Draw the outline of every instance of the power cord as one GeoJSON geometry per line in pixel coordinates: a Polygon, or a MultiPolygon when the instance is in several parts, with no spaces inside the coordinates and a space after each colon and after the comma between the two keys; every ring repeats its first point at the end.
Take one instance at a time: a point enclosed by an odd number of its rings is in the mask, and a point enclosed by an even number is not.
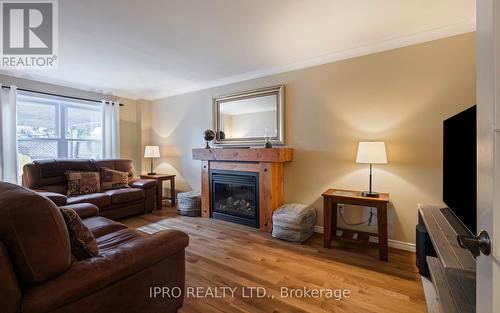
{"type": "Polygon", "coordinates": [[[373,213],[373,209],[371,207],[370,209],[368,222],[368,226],[372,226],[371,225],[373,221],[373,217],[377,218],[377,215],[373,213]]]}
{"type": "Polygon", "coordinates": [[[346,221],[343,214],[343,210],[340,210],[340,216],[343,222],[344,223],[349,226],[357,226],[365,224],[368,224],[370,227],[373,221],[373,217],[377,218],[377,216],[374,212],[373,214],[373,209],[370,209],[369,216],[369,218],[365,221],[358,223],[350,223],[346,221]]]}

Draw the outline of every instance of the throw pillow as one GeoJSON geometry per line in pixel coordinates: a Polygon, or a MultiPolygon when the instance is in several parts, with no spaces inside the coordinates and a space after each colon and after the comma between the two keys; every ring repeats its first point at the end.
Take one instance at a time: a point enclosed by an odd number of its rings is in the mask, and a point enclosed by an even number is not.
{"type": "Polygon", "coordinates": [[[71,249],[72,256],[77,260],[83,260],[88,258],[93,257],[98,255],[98,249],[97,242],[93,234],[89,230],[82,222],[80,218],[76,212],[72,209],[68,208],[61,208],[60,210],[64,218],[69,235],[70,239],[71,249]]]}
{"type": "Polygon", "coordinates": [[[102,189],[105,190],[124,188],[128,187],[129,173],[115,170],[103,167],[101,169],[101,173],[102,189]]]}
{"type": "Polygon", "coordinates": [[[67,196],[95,193],[101,191],[100,180],[100,176],[98,172],[87,172],[67,171],[66,173],[68,184],[67,196]]]}

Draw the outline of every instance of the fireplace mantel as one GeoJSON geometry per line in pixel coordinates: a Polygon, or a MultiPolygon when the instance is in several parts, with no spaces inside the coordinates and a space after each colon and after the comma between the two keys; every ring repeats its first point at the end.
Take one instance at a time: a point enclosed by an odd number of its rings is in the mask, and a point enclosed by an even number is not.
{"type": "Polygon", "coordinates": [[[210,170],[221,170],[255,172],[259,174],[259,230],[270,232],[272,229],[272,212],[283,204],[284,168],[284,163],[292,161],[293,155],[293,148],[279,147],[275,148],[236,148],[224,149],[220,148],[206,149],[192,149],[193,160],[201,160],[202,217],[211,218],[210,197],[210,170]]]}
{"type": "Polygon", "coordinates": [[[193,149],[193,159],[197,160],[218,161],[233,161],[256,162],[288,162],[292,160],[293,152],[292,148],[279,147],[279,148],[231,148],[221,149],[223,148],[205,149],[193,149]]]}

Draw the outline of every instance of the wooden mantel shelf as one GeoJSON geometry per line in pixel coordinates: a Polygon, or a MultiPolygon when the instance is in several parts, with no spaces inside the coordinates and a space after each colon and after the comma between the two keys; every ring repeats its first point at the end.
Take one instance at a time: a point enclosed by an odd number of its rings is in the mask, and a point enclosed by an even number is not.
{"type": "Polygon", "coordinates": [[[292,161],[293,155],[293,148],[278,147],[276,148],[237,148],[225,149],[219,148],[203,149],[192,149],[193,160],[201,160],[201,169],[202,217],[210,218],[212,209],[210,203],[210,170],[242,171],[258,173],[259,177],[259,227],[260,231],[272,232],[272,213],[283,204],[284,170],[284,163],[292,161]]]}
{"type": "Polygon", "coordinates": [[[291,161],[293,156],[293,148],[278,147],[276,148],[229,148],[225,149],[219,148],[213,148],[207,149],[201,148],[192,150],[193,158],[194,160],[215,161],[225,161],[268,162],[277,162],[282,163],[291,161]]]}

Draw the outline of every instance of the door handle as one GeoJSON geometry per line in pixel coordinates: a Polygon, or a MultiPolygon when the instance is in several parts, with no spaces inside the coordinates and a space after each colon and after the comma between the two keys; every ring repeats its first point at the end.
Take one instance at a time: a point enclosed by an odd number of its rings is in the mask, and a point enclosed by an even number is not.
{"type": "Polygon", "coordinates": [[[457,239],[459,244],[463,249],[467,249],[476,257],[480,255],[480,252],[488,256],[491,252],[491,243],[490,238],[488,234],[485,230],[481,230],[477,236],[463,235],[457,235],[457,239]]]}

